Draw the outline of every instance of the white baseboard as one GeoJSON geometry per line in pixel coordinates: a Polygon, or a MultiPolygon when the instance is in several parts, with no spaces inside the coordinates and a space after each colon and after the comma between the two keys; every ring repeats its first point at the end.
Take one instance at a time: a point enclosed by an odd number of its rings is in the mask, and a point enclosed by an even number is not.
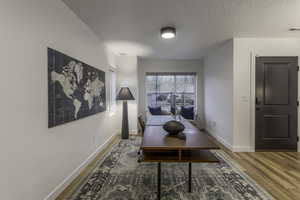
{"type": "Polygon", "coordinates": [[[224,139],[222,137],[218,136],[216,136],[218,141],[222,143],[225,147],[232,151],[233,151],[233,146],[224,139]]]}
{"type": "Polygon", "coordinates": [[[251,147],[249,146],[235,146],[234,145],[233,152],[252,152],[251,149],[251,147]]]}
{"type": "Polygon", "coordinates": [[[232,151],[234,150],[232,145],[223,138],[218,135],[212,133],[214,132],[206,128],[205,130],[219,142],[227,148],[232,151]]]}
{"type": "Polygon", "coordinates": [[[138,130],[136,129],[132,129],[134,130],[130,130],[129,133],[131,135],[137,135],[138,134],[138,130]]]}
{"type": "Polygon", "coordinates": [[[252,152],[250,146],[234,146],[229,143],[223,138],[215,134],[212,133],[214,132],[208,129],[205,130],[219,142],[225,146],[227,148],[233,152],[252,152]]]}
{"type": "Polygon", "coordinates": [[[80,165],[68,176],[51,192],[43,199],[46,200],[55,200],[59,195],[62,192],[66,189],[68,185],[72,183],[72,181],[74,181],[76,177],[78,177],[83,170],[93,161],[98,154],[99,153],[105,149],[119,133],[116,133],[111,136],[110,136],[108,140],[101,145],[80,165]]]}

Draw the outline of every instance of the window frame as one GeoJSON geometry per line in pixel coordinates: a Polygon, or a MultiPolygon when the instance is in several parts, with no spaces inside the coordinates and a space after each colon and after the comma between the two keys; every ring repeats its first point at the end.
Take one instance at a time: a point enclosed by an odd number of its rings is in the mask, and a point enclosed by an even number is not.
{"type": "MultiPolygon", "coordinates": [[[[179,107],[186,105],[190,105],[186,102],[185,96],[190,94],[194,95],[193,101],[194,99],[193,107],[194,105],[195,110],[197,110],[197,103],[198,99],[197,92],[197,85],[198,80],[197,73],[193,72],[184,73],[178,72],[180,73],[174,72],[166,72],[161,73],[151,72],[150,73],[146,73],[145,79],[146,91],[146,107],[148,107],[150,105],[148,101],[148,94],[150,93],[155,95],[155,104],[156,106],[159,105],[163,107],[161,108],[166,107],[166,106],[159,104],[157,100],[158,95],[163,94],[165,93],[159,91],[158,84],[158,77],[161,76],[174,76],[174,92],[170,92],[170,94],[181,95],[182,95],[183,99],[183,102],[181,103],[176,103],[176,106],[179,107]],[[194,91],[192,92],[184,92],[186,91],[181,92],[177,92],[177,76],[194,76],[194,91]],[[155,82],[155,91],[153,92],[149,92],[148,87],[148,81],[147,77],[149,76],[154,76],[156,77],[155,82]]],[[[185,79],[185,86],[187,83],[187,79],[185,79]]]]}
{"type": "Polygon", "coordinates": [[[110,113],[112,113],[112,114],[116,112],[117,104],[116,96],[117,94],[117,74],[115,70],[111,67],[109,70],[109,92],[110,96],[109,109],[110,113]]]}

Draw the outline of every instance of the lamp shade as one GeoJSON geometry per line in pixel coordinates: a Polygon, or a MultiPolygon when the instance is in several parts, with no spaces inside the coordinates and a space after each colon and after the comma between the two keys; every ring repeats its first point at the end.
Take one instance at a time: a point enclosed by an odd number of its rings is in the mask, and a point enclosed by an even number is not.
{"type": "Polygon", "coordinates": [[[117,96],[117,100],[135,100],[135,99],[132,94],[129,88],[127,87],[122,87],[119,92],[117,96]]]}

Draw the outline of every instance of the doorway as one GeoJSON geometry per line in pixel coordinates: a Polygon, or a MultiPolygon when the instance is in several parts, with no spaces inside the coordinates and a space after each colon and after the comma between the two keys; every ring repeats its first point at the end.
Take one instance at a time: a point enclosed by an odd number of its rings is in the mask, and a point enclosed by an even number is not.
{"type": "Polygon", "coordinates": [[[256,60],[255,84],[256,82],[255,109],[255,151],[268,150],[282,150],[297,151],[297,142],[298,138],[297,134],[298,92],[298,57],[257,57],[256,60]]]}

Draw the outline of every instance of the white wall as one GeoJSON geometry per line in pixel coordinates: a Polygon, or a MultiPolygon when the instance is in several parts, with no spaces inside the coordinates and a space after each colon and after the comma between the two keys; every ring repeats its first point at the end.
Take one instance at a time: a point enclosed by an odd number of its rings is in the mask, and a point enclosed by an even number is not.
{"type": "Polygon", "coordinates": [[[202,125],[203,115],[203,60],[172,60],[154,59],[138,58],[138,76],[139,94],[138,109],[138,113],[145,111],[146,107],[145,103],[146,91],[145,87],[146,79],[146,73],[149,72],[197,72],[197,110],[199,118],[200,125],[202,125]]]}
{"type": "Polygon", "coordinates": [[[0,177],[1,199],[10,200],[42,200],[53,190],[100,146],[114,134],[119,126],[117,115],[110,116],[108,112],[102,113],[50,129],[47,128],[47,47],[51,47],[107,72],[108,66],[108,54],[102,44],[86,25],[81,22],[60,0],[1,0],[0,13],[0,24],[1,28],[0,35],[1,74],[0,81],[1,92],[0,117],[1,124],[0,155],[1,164],[0,177]]]}
{"type": "MultiPolygon", "coordinates": [[[[129,87],[130,90],[135,98],[135,100],[132,100],[128,101],[128,110],[129,130],[130,134],[134,134],[137,133],[137,112],[138,92],[137,61],[137,57],[135,56],[128,56],[120,55],[122,56],[118,56],[117,63],[118,71],[117,80],[118,93],[121,87],[129,87]]],[[[122,101],[119,101],[118,104],[121,109],[122,105],[122,101]]]]}
{"type": "MultiPolygon", "coordinates": [[[[300,56],[300,39],[292,38],[235,38],[227,42],[208,55],[204,60],[204,64],[205,106],[206,128],[222,142],[234,151],[254,151],[255,141],[255,56],[300,56]]],[[[300,120],[298,116],[298,127],[300,127],[300,120]]],[[[298,142],[298,151],[300,150],[300,146],[298,142]]],[[[298,86],[300,92],[300,82],[298,86]]],[[[300,132],[298,128],[298,136],[300,132]]]]}
{"type": "MultiPolygon", "coordinates": [[[[279,38],[275,39],[257,38],[235,38],[234,41],[234,104],[234,112],[234,143],[237,150],[244,151],[253,151],[254,143],[254,123],[255,119],[253,113],[251,119],[251,110],[254,114],[255,94],[251,92],[251,88],[255,89],[255,63],[254,61],[255,55],[262,56],[300,56],[300,39],[290,38],[279,38]]],[[[299,122],[300,118],[298,114],[298,136],[299,134],[299,122]]],[[[298,150],[300,150],[299,142],[298,144],[298,150]]],[[[300,89],[300,84],[297,88],[300,89]]]]}
{"type": "Polygon", "coordinates": [[[212,52],[206,57],[204,59],[204,111],[205,115],[206,129],[226,146],[231,149],[233,148],[233,39],[225,43],[220,47],[212,52]]]}

